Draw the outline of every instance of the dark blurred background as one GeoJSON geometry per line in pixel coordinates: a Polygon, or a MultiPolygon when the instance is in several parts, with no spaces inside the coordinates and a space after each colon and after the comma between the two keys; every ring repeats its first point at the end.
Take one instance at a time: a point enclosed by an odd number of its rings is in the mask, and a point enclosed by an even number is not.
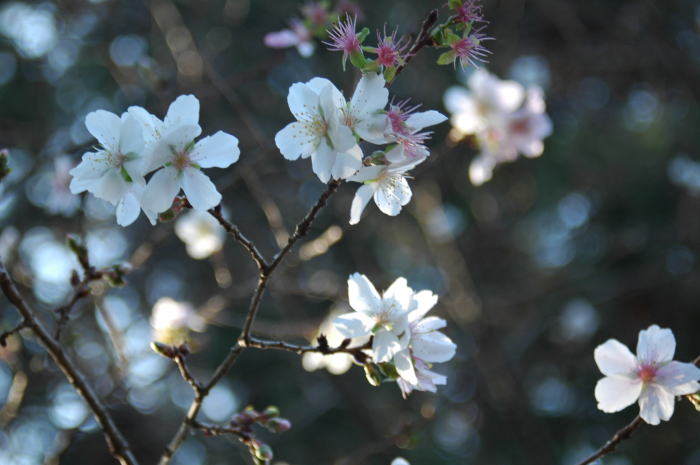
{"type": "MultiPolygon", "coordinates": [[[[677,359],[687,361],[700,354],[700,274],[697,263],[700,242],[700,7],[696,1],[552,0],[483,1],[493,55],[487,68],[500,76],[543,86],[554,129],[541,158],[500,166],[489,183],[476,189],[468,182],[467,167],[476,153],[469,141],[449,142],[447,122],[434,130],[431,158],[414,172],[414,199],[397,218],[386,217],[371,204],[358,227],[347,226],[354,186],[344,185],[273,280],[253,332],[303,343],[333,310],[347,311],[345,280],[351,272],[362,272],[381,289],[403,275],[414,289],[430,289],[441,295],[435,313],[449,320],[447,332],[459,346],[456,358],[435,368],[450,379],[436,394],[416,392],[405,402],[394,384],[371,387],[357,366],[340,377],[323,370],[307,372],[296,354],[248,350],[204,405],[202,421],[223,423],[246,404],[279,406],[294,428],[268,438],[281,464],[387,464],[399,454],[415,464],[574,465],[637,415],[636,405],[614,416],[597,411],[592,389],[600,375],[593,361],[593,348],[613,336],[634,349],[638,331],[653,323],[672,328],[678,341],[677,359]]],[[[191,327],[192,365],[196,374],[206,379],[237,337],[257,275],[250,259],[238,244],[228,239],[221,250],[200,261],[190,257],[172,222],[151,226],[143,217],[129,228],[117,227],[111,206],[92,197],[73,196],[66,190],[67,172],[94,143],[84,126],[85,114],[100,107],[119,113],[137,104],[162,117],[175,96],[190,92],[201,100],[204,135],[224,130],[240,138],[241,160],[229,169],[209,171],[223,195],[226,213],[269,257],[324,188],[305,161],[285,162],[274,146],[274,134],[292,119],[285,101],[290,83],[327,76],[349,95],[358,76],[341,70],[340,57],[320,47],[306,60],[295,51],[264,48],[264,34],[284,28],[302,3],[267,0],[135,1],[3,2],[0,6],[0,146],[10,148],[12,175],[0,185],[0,253],[25,294],[48,322],[51,310],[68,299],[70,271],[78,265],[64,245],[66,233],[82,234],[97,267],[128,260],[135,266],[124,289],[94,288],[95,297],[77,305],[62,340],[113,412],[142,463],[154,463],[181,420],[192,393],[170,362],[152,353],[147,345],[154,337],[154,304],[167,296],[191,327]]],[[[91,415],[33,338],[23,333],[0,351],[0,464],[114,464],[91,415]]],[[[699,415],[683,400],[669,424],[643,428],[603,463],[613,465],[700,464],[699,415]]],[[[460,82],[459,71],[435,65],[438,52],[424,49],[392,86],[392,94],[443,112],[443,90],[460,82]]],[[[359,1],[367,27],[400,26],[400,33],[416,32],[425,13],[442,3],[422,0],[388,0],[380,2],[359,1]]],[[[178,465],[219,465],[251,462],[244,448],[232,440],[194,434],[173,461],[178,465]]],[[[0,329],[11,329],[20,319],[4,298],[0,303],[0,329]]],[[[217,234],[199,225],[180,235],[217,244],[217,234]]]]}

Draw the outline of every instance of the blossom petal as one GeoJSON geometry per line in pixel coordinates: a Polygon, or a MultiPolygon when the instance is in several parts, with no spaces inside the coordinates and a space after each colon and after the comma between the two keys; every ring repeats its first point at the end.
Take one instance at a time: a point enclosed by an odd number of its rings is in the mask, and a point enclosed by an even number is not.
{"type": "Polygon", "coordinates": [[[402,350],[394,355],[393,361],[396,369],[400,377],[405,380],[409,383],[413,385],[417,384],[418,381],[410,353],[408,350],[402,350]]]}
{"type": "Polygon", "coordinates": [[[493,174],[493,170],[496,164],[495,160],[491,157],[485,154],[481,154],[474,158],[470,164],[469,169],[469,177],[472,184],[476,186],[479,186],[492,179],[493,174]]]}
{"type": "Polygon", "coordinates": [[[171,207],[174,198],[180,190],[181,184],[180,174],[173,166],[165,167],[153,174],[144,190],[142,200],[142,204],[145,209],[158,213],[162,212],[171,207]]]}
{"type": "Polygon", "coordinates": [[[413,305],[412,310],[409,316],[409,321],[416,321],[422,318],[434,307],[438,300],[438,296],[429,290],[423,290],[413,294],[413,305]]]}
{"type": "Polygon", "coordinates": [[[329,147],[325,140],[321,140],[320,144],[311,156],[312,166],[313,171],[322,182],[326,183],[330,180],[333,166],[337,155],[333,149],[329,147]]]}
{"type": "Polygon", "coordinates": [[[195,210],[205,211],[219,204],[222,196],[217,190],[213,182],[201,170],[190,167],[183,170],[182,186],[183,190],[186,195],[189,202],[195,210]]]}
{"type": "Polygon", "coordinates": [[[331,114],[339,116],[339,109],[346,107],[346,101],[343,95],[331,81],[324,78],[317,77],[310,80],[307,84],[320,98],[320,104],[324,107],[325,117],[328,119],[331,114]],[[324,92],[326,93],[325,100],[323,96],[324,92]]]}
{"type": "Polygon", "coordinates": [[[303,83],[295,83],[290,86],[287,99],[288,105],[291,112],[298,121],[311,121],[318,116],[319,95],[308,85],[303,83]]]}
{"type": "Polygon", "coordinates": [[[599,380],[595,388],[595,397],[598,403],[598,409],[604,412],[609,413],[617,412],[633,404],[639,398],[643,385],[640,379],[621,376],[608,376],[599,380]]]}
{"type": "Polygon", "coordinates": [[[598,367],[603,374],[607,376],[620,375],[630,375],[636,371],[637,367],[637,362],[636,358],[625,345],[614,339],[610,339],[597,347],[594,351],[594,358],[598,367]]]}
{"type": "Polygon", "coordinates": [[[85,124],[87,129],[100,143],[104,148],[111,152],[119,152],[119,140],[121,128],[121,119],[113,113],[103,110],[98,110],[88,114],[85,120],[85,124]]]}
{"type": "Polygon", "coordinates": [[[298,35],[288,28],[283,30],[268,33],[265,35],[263,40],[265,45],[272,48],[284,48],[294,46],[299,44],[300,39],[298,35]]]}
{"type": "Polygon", "coordinates": [[[116,212],[117,223],[121,226],[125,227],[133,223],[138,218],[140,211],[140,205],[138,199],[130,192],[126,192],[117,205],[116,212]]]}
{"type": "Polygon", "coordinates": [[[395,216],[399,214],[402,206],[407,204],[410,201],[412,194],[410,187],[404,176],[397,176],[391,179],[391,182],[383,183],[375,193],[374,198],[376,204],[382,212],[390,216],[395,216]]]}
{"type": "Polygon", "coordinates": [[[190,159],[201,167],[206,168],[214,167],[225,168],[236,162],[239,158],[240,152],[238,145],[238,139],[234,136],[219,130],[217,133],[199,140],[190,153],[190,159]]]}
{"type": "Polygon", "coordinates": [[[437,317],[432,316],[421,319],[411,328],[414,333],[429,333],[440,329],[445,327],[447,323],[444,319],[437,317]]]}
{"type": "Polygon", "coordinates": [[[348,280],[348,294],[350,306],[358,312],[372,312],[378,309],[381,304],[381,299],[379,294],[373,285],[365,275],[358,273],[353,273],[348,280]]]}
{"type": "Polygon", "coordinates": [[[101,179],[110,168],[106,158],[107,154],[103,151],[97,152],[89,152],[84,154],[80,163],[68,172],[72,177],[70,188],[71,193],[77,194],[86,190],[93,192],[95,185],[99,183],[101,179]]]}
{"type": "Polygon", "coordinates": [[[350,111],[355,119],[362,120],[383,109],[388,103],[389,92],[385,85],[383,74],[369,73],[362,76],[355,89],[350,104],[350,111]]]}
{"type": "Polygon", "coordinates": [[[474,98],[471,92],[460,86],[452,86],[447,89],[443,97],[443,103],[445,107],[451,113],[472,112],[476,108],[474,98]]]}
{"type": "Polygon", "coordinates": [[[164,122],[166,126],[169,130],[181,126],[198,126],[200,106],[197,98],[192,95],[181,95],[174,100],[169,107],[164,122]]]}
{"type": "Polygon", "coordinates": [[[356,192],[351,205],[350,218],[349,224],[354,225],[359,223],[361,216],[369,201],[372,197],[374,193],[372,186],[368,185],[362,185],[356,192]]]}
{"type": "Polygon", "coordinates": [[[335,328],[346,338],[358,338],[370,335],[373,327],[376,323],[375,320],[366,314],[361,312],[353,312],[341,315],[335,318],[334,323],[335,328]]]}
{"type": "Polygon", "coordinates": [[[376,181],[379,177],[382,172],[386,170],[385,166],[377,165],[371,166],[363,166],[358,170],[359,171],[348,179],[349,181],[358,182],[376,181]]]}
{"type": "Polygon", "coordinates": [[[675,361],[671,362],[658,368],[654,382],[662,385],[674,395],[685,395],[694,393],[700,391],[700,369],[692,363],[686,363],[675,361]]]}
{"type": "Polygon", "coordinates": [[[412,347],[414,356],[424,361],[434,363],[445,362],[451,359],[455,354],[456,350],[456,346],[449,337],[438,331],[433,331],[426,334],[415,335],[412,340],[412,347]]]}
{"type": "Polygon", "coordinates": [[[667,328],[661,328],[657,325],[653,325],[645,330],[640,331],[637,346],[637,356],[641,364],[646,364],[661,363],[671,361],[675,352],[676,344],[675,338],[671,330],[667,328]]]}
{"type": "Polygon", "coordinates": [[[334,179],[347,179],[353,176],[362,166],[362,153],[357,144],[354,148],[345,152],[340,152],[336,155],[331,174],[334,179]]]}
{"type": "Polygon", "coordinates": [[[410,115],[406,121],[406,125],[411,128],[418,130],[427,127],[439,124],[447,120],[447,117],[439,112],[434,110],[429,111],[421,112],[414,113],[410,115]]]}
{"type": "Polygon", "coordinates": [[[413,294],[413,289],[408,286],[407,281],[404,277],[399,277],[384,291],[383,296],[384,299],[395,299],[403,310],[408,310],[410,305],[413,294]]]}
{"type": "Polygon", "coordinates": [[[647,423],[653,425],[658,425],[661,420],[668,421],[671,417],[674,411],[675,403],[675,397],[672,393],[660,386],[652,384],[648,384],[642,392],[639,399],[640,413],[641,418],[647,423]]]}
{"type": "Polygon", "coordinates": [[[283,156],[288,160],[297,160],[299,157],[306,158],[311,155],[319,144],[319,139],[313,132],[312,128],[309,128],[309,124],[305,122],[292,122],[276,134],[275,139],[275,143],[283,156]]]}
{"type": "Polygon", "coordinates": [[[91,192],[97,197],[107,201],[116,206],[128,188],[127,182],[124,179],[120,173],[115,170],[108,170],[101,179],[100,182],[95,184],[91,192]]]}
{"type": "Polygon", "coordinates": [[[376,332],[374,336],[372,349],[375,362],[380,363],[389,362],[394,355],[403,349],[403,348],[396,334],[390,331],[382,329],[376,332]]]}
{"type": "Polygon", "coordinates": [[[133,156],[141,156],[144,147],[143,128],[137,119],[133,116],[127,113],[124,114],[126,115],[123,119],[120,130],[119,149],[119,153],[125,155],[130,154],[133,156]]]}

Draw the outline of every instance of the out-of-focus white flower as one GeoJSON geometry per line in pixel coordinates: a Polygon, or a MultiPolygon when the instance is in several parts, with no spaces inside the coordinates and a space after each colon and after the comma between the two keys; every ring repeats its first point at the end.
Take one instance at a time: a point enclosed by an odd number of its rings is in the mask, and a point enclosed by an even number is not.
{"type": "MultiPolygon", "coordinates": [[[[125,112],[121,117],[103,110],[99,110],[86,115],[86,128],[101,143],[101,148],[96,152],[84,153],[81,163],[69,172],[73,178],[70,184],[70,191],[75,194],[86,191],[116,206],[117,223],[123,226],[131,224],[138,216],[141,208],[140,203],[144,182],[143,176],[144,172],[143,160],[144,141],[140,124],[134,117],[125,112]]],[[[154,215],[145,207],[144,211],[154,222],[154,215]]]]}
{"type": "Polygon", "coordinates": [[[423,290],[412,295],[411,311],[408,316],[409,324],[408,331],[402,336],[402,343],[406,348],[394,355],[394,363],[399,376],[397,382],[405,399],[414,390],[436,392],[436,386],[446,384],[446,376],[430,371],[431,363],[441,363],[452,359],[456,351],[456,345],[445,335],[438,330],[446,326],[446,320],[434,316],[424,317],[437,302],[438,297],[428,290],[423,290]]]}
{"type": "MultiPolygon", "coordinates": [[[[361,214],[372,197],[380,211],[390,216],[397,216],[404,205],[410,201],[412,193],[407,180],[407,172],[423,161],[425,157],[411,160],[403,160],[402,162],[379,165],[364,166],[353,176],[348,181],[360,182],[364,184],[356,192],[351,207],[350,224],[357,224],[360,220],[361,214]]],[[[401,155],[395,155],[394,152],[403,152],[401,147],[397,145],[385,155],[386,160],[403,157],[401,155]]]]}
{"type": "Polygon", "coordinates": [[[65,156],[59,156],[54,159],[53,172],[49,178],[50,186],[50,192],[45,202],[46,209],[53,214],[59,214],[67,216],[72,216],[80,206],[80,198],[71,192],[69,188],[71,180],[70,170],[72,169],[73,163],[69,157],[65,156]]]}
{"type": "Polygon", "coordinates": [[[613,338],[595,348],[594,355],[597,366],[606,377],[599,380],[595,388],[595,395],[599,409],[607,413],[617,412],[638,401],[640,408],[640,416],[645,422],[657,426],[661,420],[668,421],[674,412],[675,396],[691,394],[700,391],[700,369],[691,363],[672,361],[677,346],[672,330],[654,325],[640,332],[637,347],[637,356],[633,355],[626,346],[613,338]]]}
{"type": "Polygon", "coordinates": [[[151,130],[153,148],[149,158],[147,171],[160,168],[150,179],[143,192],[143,205],[150,210],[160,213],[168,209],[181,188],[194,209],[205,211],[219,204],[222,197],[210,179],[202,172],[202,168],[226,168],[237,161],[240,153],[237,138],[221,131],[194,142],[201,132],[198,122],[199,103],[193,95],[179,96],[171,105],[163,122],[150,115],[141,115],[146,134],[151,130]]]}
{"type": "Polygon", "coordinates": [[[192,210],[179,217],[175,223],[175,233],[186,245],[187,251],[190,256],[195,259],[202,259],[206,258],[222,249],[226,233],[217,220],[206,212],[196,210],[192,210]]]}
{"type": "MultiPolygon", "coordinates": [[[[315,352],[307,352],[302,357],[302,366],[307,371],[313,371],[324,368],[334,375],[340,375],[348,371],[353,363],[353,357],[346,353],[339,353],[327,355],[315,352]]],[[[341,313],[335,310],[321,323],[316,336],[323,334],[326,338],[330,347],[338,347],[346,337],[333,324],[334,319],[341,313]]],[[[362,343],[359,341],[354,341],[349,345],[356,346],[362,343]]]]}
{"type": "Polygon", "coordinates": [[[355,272],[348,280],[348,292],[350,306],[356,311],[337,317],[334,321],[335,326],[345,338],[361,338],[373,335],[372,355],[375,362],[380,363],[389,362],[394,355],[405,348],[405,343],[401,342],[400,338],[408,328],[408,314],[412,300],[413,291],[408,287],[405,278],[398,278],[381,296],[366,276],[355,272]]]}
{"type": "Polygon", "coordinates": [[[266,34],[264,38],[264,43],[267,47],[274,48],[281,48],[296,47],[300,55],[306,58],[312,56],[315,49],[315,45],[312,34],[300,19],[292,19],[290,23],[290,28],[266,34]]]}
{"type": "Polygon", "coordinates": [[[154,340],[168,344],[179,344],[187,341],[190,330],[200,332],[205,329],[205,321],[202,317],[198,315],[190,304],[185,302],[180,302],[168,297],[164,297],[157,300],[153,308],[150,321],[154,332],[154,340]]]}
{"type": "Polygon", "coordinates": [[[401,457],[396,457],[391,463],[391,465],[410,465],[410,463],[405,459],[401,457]]]}
{"type": "Polygon", "coordinates": [[[354,174],[362,166],[362,153],[350,128],[342,123],[343,111],[346,107],[346,102],[341,92],[328,80],[317,77],[306,83],[295,83],[290,87],[287,100],[290,109],[297,121],[290,123],[276,134],[275,143],[284,157],[289,160],[311,157],[313,171],[323,183],[328,182],[331,178],[344,179],[354,174]]]}
{"type": "Polygon", "coordinates": [[[481,151],[473,160],[469,169],[470,180],[475,185],[480,185],[492,178],[493,170],[498,164],[515,160],[521,154],[527,157],[536,157],[542,155],[544,148],[543,139],[552,133],[552,124],[547,114],[542,90],[538,87],[525,88],[517,82],[501,80],[481,69],[473,73],[468,80],[469,90],[459,87],[452,87],[447,90],[444,97],[444,103],[452,115],[451,120],[454,130],[459,136],[474,135],[481,151]]]}

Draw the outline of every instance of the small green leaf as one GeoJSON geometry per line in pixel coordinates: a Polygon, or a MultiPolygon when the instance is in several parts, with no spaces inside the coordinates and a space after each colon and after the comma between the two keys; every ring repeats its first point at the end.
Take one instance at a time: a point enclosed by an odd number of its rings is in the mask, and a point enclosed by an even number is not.
{"type": "Polygon", "coordinates": [[[438,57],[437,64],[440,65],[445,65],[454,63],[455,57],[455,53],[451,50],[450,50],[443,53],[438,57]]]}
{"type": "Polygon", "coordinates": [[[364,56],[361,50],[356,50],[358,51],[351,52],[350,55],[350,61],[353,65],[354,66],[360,69],[363,69],[366,65],[367,67],[367,61],[364,56]]]}
{"type": "Polygon", "coordinates": [[[366,39],[370,32],[369,28],[365,27],[357,34],[357,36],[359,43],[361,43],[366,39]]]}

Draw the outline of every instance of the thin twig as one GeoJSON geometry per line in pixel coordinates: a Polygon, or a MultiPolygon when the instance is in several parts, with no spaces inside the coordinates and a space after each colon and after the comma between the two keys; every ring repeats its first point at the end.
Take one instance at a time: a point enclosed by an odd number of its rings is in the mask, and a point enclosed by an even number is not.
{"type": "Polygon", "coordinates": [[[137,465],[138,462],[131,451],[130,446],[122,435],[105,406],[67,355],[56,339],[52,336],[40,321],[33,310],[20,294],[11,278],[4,267],[0,264],[0,286],[8,300],[15,306],[27,323],[27,327],[31,329],[57,365],[71,384],[87,403],[96,419],[101,426],[111,455],[123,465],[137,465]]]}
{"type": "Polygon", "coordinates": [[[5,347],[7,343],[7,338],[13,334],[17,333],[28,326],[27,322],[24,319],[13,328],[0,334],[0,346],[5,347]]]}
{"type": "MultiPolygon", "coordinates": [[[[636,429],[637,430],[645,421],[638,415],[634,420],[624,427],[616,432],[603,446],[590,456],[577,464],[578,465],[587,465],[608,454],[614,451],[621,442],[630,438],[636,429]]],[[[698,356],[692,363],[700,367],[700,356],[698,356]]]]}
{"type": "Polygon", "coordinates": [[[270,340],[266,340],[254,337],[250,337],[250,341],[248,347],[260,349],[271,349],[287,351],[295,353],[299,355],[310,352],[314,352],[329,355],[339,353],[344,353],[356,356],[361,356],[362,351],[371,348],[371,342],[367,342],[361,346],[355,347],[348,347],[345,342],[349,343],[350,339],[347,339],[337,347],[329,347],[325,341],[315,345],[300,345],[291,343],[284,341],[270,340]]]}
{"type": "Polygon", "coordinates": [[[258,268],[261,272],[267,268],[267,263],[264,257],[258,250],[254,243],[245,236],[236,225],[226,220],[223,216],[221,210],[221,205],[219,205],[209,210],[209,212],[220,224],[226,231],[248,251],[255,262],[258,268]]]}
{"type": "Polygon", "coordinates": [[[435,9],[430,11],[423,21],[420,31],[413,44],[406,55],[403,63],[397,67],[396,71],[392,80],[386,83],[387,87],[394,81],[418,52],[424,47],[432,45],[433,41],[432,34],[432,30],[438,19],[438,11],[435,9]]]}

